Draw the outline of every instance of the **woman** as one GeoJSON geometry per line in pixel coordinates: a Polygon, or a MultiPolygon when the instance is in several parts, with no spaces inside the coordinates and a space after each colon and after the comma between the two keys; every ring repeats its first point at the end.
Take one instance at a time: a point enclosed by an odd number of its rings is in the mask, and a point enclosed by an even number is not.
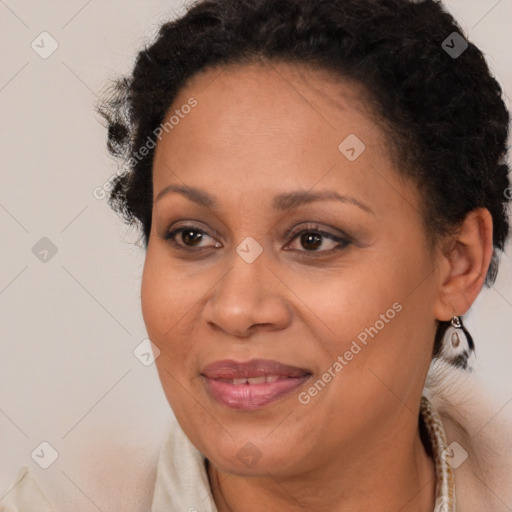
{"type": "Polygon", "coordinates": [[[492,286],[509,229],[506,211],[510,186],[504,161],[509,115],[482,55],[438,2],[395,0],[209,0],[196,3],[183,17],[163,25],[155,42],[140,53],[132,75],[120,81],[100,109],[108,122],[110,151],[127,165],[114,181],[109,204],[129,222],[139,224],[146,252],[141,291],[142,311],[164,391],[177,420],[160,455],[151,511],[257,511],[261,510],[494,511],[512,508],[510,436],[503,411],[490,421],[473,380],[468,377],[475,345],[462,320],[484,285],[492,286]]]}
{"type": "Polygon", "coordinates": [[[149,336],[160,352],[156,362],[165,393],[179,424],[161,457],[153,510],[259,511],[264,510],[456,510],[496,510],[511,503],[488,472],[468,471],[461,461],[480,440],[452,436],[451,448],[424,389],[431,359],[453,350],[452,361],[465,368],[473,343],[460,322],[485,282],[491,285],[497,270],[496,249],[502,249],[509,228],[505,212],[508,167],[502,163],[509,117],[481,53],[461,36],[461,29],[438,3],[398,1],[201,1],[179,20],[163,25],[156,43],[140,54],[134,71],[104,111],[109,121],[110,149],[129,160],[130,172],[117,178],[110,203],[142,228],[146,253],[141,295],[143,315],[149,336]],[[185,473],[172,468],[190,463],[185,473]]]}

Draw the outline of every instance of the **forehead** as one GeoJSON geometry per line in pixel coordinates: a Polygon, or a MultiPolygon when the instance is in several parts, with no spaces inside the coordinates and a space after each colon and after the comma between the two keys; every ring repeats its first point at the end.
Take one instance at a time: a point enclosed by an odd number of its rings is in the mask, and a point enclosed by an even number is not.
{"type": "Polygon", "coordinates": [[[245,114],[255,115],[256,111],[270,119],[278,116],[282,119],[301,116],[311,124],[323,123],[335,130],[340,119],[338,114],[343,114],[345,124],[349,115],[355,115],[351,122],[356,122],[356,116],[374,123],[377,117],[370,107],[370,92],[361,84],[353,80],[349,80],[312,64],[281,61],[256,62],[240,64],[219,65],[207,68],[192,76],[179,91],[166,115],[170,115],[193,95],[206,109],[217,114],[224,113],[223,120],[231,113],[236,117],[241,117],[245,114]]]}
{"type": "MultiPolygon", "coordinates": [[[[240,223],[244,225],[256,219],[264,223],[275,215],[272,205],[276,196],[308,191],[318,192],[330,190],[370,206],[378,219],[406,217],[416,223],[421,212],[419,191],[414,185],[401,179],[391,156],[388,134],[377,123],[361,86],[335,78],[325,73],[282,65],[277,66],[248,65],[208,69],[193,78],[179,91],[164,120],[174,117],[173,129],[163,134],[156,147],[153,165],[153,198],[156,214],[172,209],[176,199],[184,206],[183,199],[176,195],[156,203],[155,199],[169,186],[187,186],[206,191],[217,200],[216,212],[231,225],[240,223]]],[[[315,211],[329,207],[325,204],[317,206],[315,211]]]]}
{"type": "Polygon", "coordinates": [[[351,106],[365,110],[364,98],[369,95],[369,90],[359,82],[350,79],[313,63],[288,61],[283,59],[261,60],[255,57],[245,62],[235,62],[210,66],[191,76],[180,90],[180,94],[187,89],[202,93],[214,83],[218,88],[236,92],[240,86],[244,88],[253,87],[260,91],[262,96],[269,97],[269,93],[284,94],[291,99],[294,96],[303,100],[324,101],[341,109],[351,106]],[[313,99],[314,94],[319,97],[313,99]]]}
{"type": "Polygon", "coordinates": [[[207,161],[210,168],[213,162],[221,162],[224,170],[253,162],[253,170],[276,172],[276,165],[284,172],[285,162],[296,168],[299,162],[316,168],[316,163],[325,168],[325,162],[337,162],[340,157],[340,145],[348,136],[356,137],[381,160],[388,157],[385,132],[376,124],[376,117],[366,101],[367,93],[363,86],[340,78],[326,71],[306,65],[273,62],[212,67],[195,75],[180,89],[163,121],[174,118],[173,129],[164,133],[157,147],[155,158],[155,181],[162,162],[177,168],[192,162],[196,169],[207,161]],[[192,101],[196,101],[193,110],[186,106],[192,101]]]}

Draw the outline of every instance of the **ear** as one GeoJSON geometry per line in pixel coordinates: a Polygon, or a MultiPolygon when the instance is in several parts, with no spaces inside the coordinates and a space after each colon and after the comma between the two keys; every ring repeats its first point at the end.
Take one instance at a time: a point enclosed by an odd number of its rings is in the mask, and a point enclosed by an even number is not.
{"type": "Polygon", "coordinates": [[[478,208],[468,213],[462,225],[456,235],[449,236],[441,244],[438,258],[439,274],[439,287],[437,299],[434,306],[435,318],[439,320],[449,320],[455,315],[463,315],[470,307],[483,287],[493,251],[493,225],[491,213],[485,208],[478,208]]]}

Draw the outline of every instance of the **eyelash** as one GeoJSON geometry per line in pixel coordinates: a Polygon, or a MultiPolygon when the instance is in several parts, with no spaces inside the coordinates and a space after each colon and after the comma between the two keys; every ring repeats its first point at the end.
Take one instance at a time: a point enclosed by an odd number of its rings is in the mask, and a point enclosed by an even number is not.
{"type": "MultiPolygon", "coordinates": [[[[307,226],[296,231],[286,233],[287,237],[292,237],[288,245],[289,245],[302,234],[307,233],[320,235],[326,238],[339,243],[338,246],[326,251],[318,250],[314,251],[300,250],[294,252],[305,253],[309,253],[315,255],[325,255],[331,254],[336,251],[344,249],[349,246],[352,242],[348,237],[339,237],[331,233],[321,230],[318,225],[313,225],[311,226],[307,226]]],[[[175,248],[189,252],[197,252],[201,250],[210,248],[212,247],[202,247],[196,248],[184,246],[180,244],[174,239],[176,236],[184,231],[189,230],[205,235],[210,236],[207,232],[196,226],[188,225],[167,232],[160,237],[165,240],[169,241],[175,248]]]]}

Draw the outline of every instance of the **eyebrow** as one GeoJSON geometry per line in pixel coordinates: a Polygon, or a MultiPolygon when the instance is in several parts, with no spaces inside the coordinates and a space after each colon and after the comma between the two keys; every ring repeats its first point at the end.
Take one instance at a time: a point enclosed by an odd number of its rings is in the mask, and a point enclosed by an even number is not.
{"type": "MultiPolygon", "coordinates": [[[[334,191],[330,190],[319,191],[315,192],[298,190],[298,191],[283,193],[275,196],[273,200],[273,209],[280,211],[286,211],[321,200],[336,200],[344,203],[353,204],[368,213],[375,215],[371,208],[357,199],[351,196],[342,195],[334,191]]],[[[215,197],[204,191],[194,187],[175,185],[169,185],[160,191],[155,198],[155,203],[167,194],[174,192],[182,195],[192,201],[208,208],[214,209],[218,207],[218,202],[215,197]]]]}

